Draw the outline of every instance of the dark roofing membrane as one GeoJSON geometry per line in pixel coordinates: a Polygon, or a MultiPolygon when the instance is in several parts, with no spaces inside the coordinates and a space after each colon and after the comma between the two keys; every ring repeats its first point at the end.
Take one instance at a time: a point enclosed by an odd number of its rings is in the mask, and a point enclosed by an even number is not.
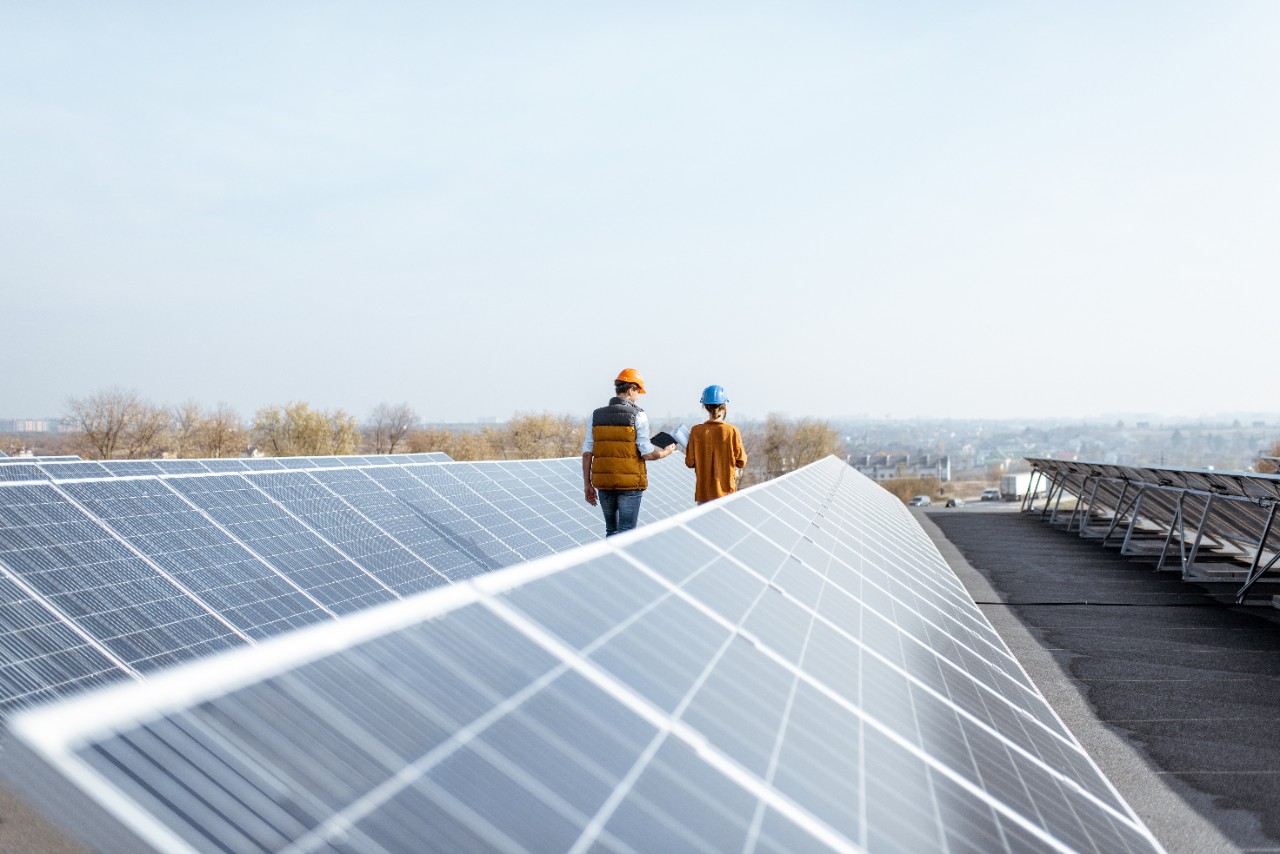
{"type": "Polygon", "coordinates": [[[1154,572],[1150,563],[1123,556],[1041,522],[1038,515],[971,507],[920,514],[926,529],[1050,702],[1169,851],[1272,850],[1280,849],[1280,743],[1274,733],[1276,710],[1280,708],[1280,612],[1270,607],[1236,606],[1206,585],[1182,581],[1178,572],[1154,572]]]}

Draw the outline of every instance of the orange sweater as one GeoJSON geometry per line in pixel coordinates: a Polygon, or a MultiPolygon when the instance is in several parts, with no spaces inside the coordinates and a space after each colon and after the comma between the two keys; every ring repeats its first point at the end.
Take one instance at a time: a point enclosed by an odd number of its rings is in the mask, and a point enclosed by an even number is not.
{"type": "Polygon", "coordinates": [[[735,477],[746,463],[747,459],[740,433],[736,427],[725,422],[709,421],[694,426],[691,430],[685,453],[685,462],[688,467],[695,469],[696,478],[695,501],[702,502],[725,496],[735,491],[735,477]]]}

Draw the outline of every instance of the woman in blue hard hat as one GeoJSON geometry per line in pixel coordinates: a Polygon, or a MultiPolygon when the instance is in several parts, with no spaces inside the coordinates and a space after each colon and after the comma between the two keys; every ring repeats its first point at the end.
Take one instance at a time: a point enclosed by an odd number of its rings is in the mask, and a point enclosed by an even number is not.
{"type": "Polygon", "coordinates": [[[700,401],[709,416],[706,422],[694,426],[690,431],[685,456],[686,465],[696,471],[695,500],[699,505],[734,492],[747,459],[739,430],[725,421],[728,400],[724,387],[717,385],[710,385],[704,389],[700,401]]]}

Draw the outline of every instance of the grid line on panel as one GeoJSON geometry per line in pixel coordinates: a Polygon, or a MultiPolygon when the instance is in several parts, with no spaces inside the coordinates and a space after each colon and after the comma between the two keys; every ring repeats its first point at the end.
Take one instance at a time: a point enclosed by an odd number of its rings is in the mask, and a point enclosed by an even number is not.
{"type": "MultiPolygon", "coordinates": [[[[481,491],[472,481],[462,481],[474,490],[479,497],[534,542],[525,544],[520,548],[513,547],[510,540],[503,539],[509,548],[513,548],[522,559],[526,560],[556,551],[524,520],[518,519],[490,496],[494,493],[481,491]],[[535,549],[530,548],[536,543],[541,548],[535,549]]],[[[518,498],[502,483],[493,477],[489,471],[492,464],[478,463],[465,463],[462,470],[473,472],[484,481],[486,488],[499,491],[521,506],[528,507],[528,503],[518,498]]]]}
{"type": "MultiPolygon", "coordinates": [[[[844,632],[843,628],[830,623],[820,614],[812,612],[814,618],[826,622],[858,647],[861,655],[873,656],[905,678],[912,687],[925,692],[952,708],[956,713],[1004,744],[1005,749],[1018,754],[1042,769],[1061,785],[1066,785],[1125,823],[1132,824],[1130,817],[1121,813],[1061,771],[1047,764],[1043,758],[1028,751],[991,726],[960,707],[909,672],[885,658],[877,651],[844,632]]],[[[868,716],[859,708],[852,706],[841,696],[799,669],[785,656],[780,655],[759,639],[748,635],[738,626],[735,630],[747,637],[769,656],[850,710],[857,708],[857,714],[883,728],[885,725],[868,716]]],[[[714,611],[673,585],[669,580],[645,566],[642,562],[624,553],[640,569],[712,618],[728,626],[732,625],[714,611]]],[[[931,767],[935,767],[967,788],[971,787],[961,775],[936,760],[931,760],[931,767]]],[[[1078,747],[1046,728],[1046,732],[1060,742],[1062,747],[1078,752],[1078,747]]],[[[921,757],[928,755],[905,739],[902,744],[921,757]]],[[[1015,813],[1011,806],[1004,805],[1005,812],[1015,813]]],[[[792,599],[796,604],[809,610],[801,601],[792,599]]],[[[790,594],[780,588],[776,588],[790,599],[790,594]]],[[[1038,720],[1028,715],[1028,719],[1040,725],[1038,720]]],[[[990,804],[994,809],[999,807],[992,799],[990,804]]],[[[755,573],[742,564],[744,571],[755,573]]]]}
{"type": "MultiPolygon", "coordinates": [[[[858,573],[864,584],[870,584],[885,593],[892,601],[897,601],[893,594],[883,588],[873,580],[866,578],[865,573],[855,568],[850,566],[851,570],[858,573]]],[[[963,644],[943,628],[935,625],[934,627],[951,637],[957,645],[963,646],[972,653],[976,657],[985,662],[990,662],[985,657],[965,644],[963,644]]],[[[993,672],[1003,675],[1012,680],[1021,690],[1030,694],[1031,692],[1026,685],[1022,684],[1008,676],[1004,669],[991,665],[993,672]]],[[[905,635],[936,656],[937,654],[930,645],[912,635],[905,635]]],[[[925,622],[934,625],[930,620],[905,603],[900,603],[905,607],[911,610],[925,622]]],[[[760,534],[760,536],[771,542],[777,547],[785,551],[790,551],[783,547],[781,543],[773,540],[766,534],[760,534]]],[[[845,592],[857,601],[862,602],[863,598],[852,593],[852,591],[845,590],[845,592]]],[[[961,669],[957,668],[963,674],[973,679],[972,675],[961,669]]],[[[734,505],[728,503],[726,509],[732,512],[734,505]]],[[[845,589],[837,582],[831,582],[841,589],[845,589]]],[[[796,532],[797,536],[803,536],[802,532],[796,532]]],[[[1001,697],[1005,702],[1009,702],[1007,698],[1001,697]]],[[[955,665],[948,660],[947,664],[955,665]]],[[[745,496],[740,500],[747,500],[745,496]]],[[[987,639],[980,639],[985,642],[987,639]]],[[[888,620],[888,616],[884,619],[888,620]]],[[[997,653],[1000,650],[996,649],[997,653]]],[[[794,531],[796,529],[790,528],[794,531]]],[[[835,559],[840,560],[840,558],[835,559]]]]}
{"type": "Polygon", "coordinates": [[[238,645],[245,641],[116,537],[100,521],[77,506],[50,481],[4,488],[0,505],[0,551],[13,575],[28,589],[39,593],[39,599],[110,651],[114,659],[130,662],[130,670],[142,670],[204,651],[238,645]]]}
{"type": "MultiPolygon", "coordinates": [[[[1008,679],[1028,694],[1034,693],[1024,678],[1020,680],[1010,673],[1007,667],[998,666],[989,658],[923,613],[909,603],[904,601],[893,592],[867,576],[867,570],[854,567],[837,555],[837,560],[859,575],[863,583],[870,585],[885,595],[891,603],[905,607],[924,623],[948,636],[952,641],[989,666],[992,670],[1008,679]]],[[[960,628],[1000,656],[997,661],[1007,661],[1010,657],[987,638],[976,634],[967,626],[957,623],[960,628]]],[[[946,612],[939,609],[939,613],[946,617],[946,612]]],[[[865,597],[858,596],[859,601],[865,597]]]]}
{"type": "Polygon", "coordinates": [[[227,536],[230,540],[255,558],[274,573],[279,578],[305,598],[321,611],[331,618],[339,616],[317,599],[307,590],[283,572],[266,556],[257,552],[250,543],[244,542],[222,524],[203,508],[194,503],[188,496],[174,489],[166,479],[163,484],[175,496],[207,521],[213,527],[227,536]]]}
{"type": "Polygon", "coordinates": [[[47,479],[56,480],[87,478],[110,477],[114,476],[108,468],[96,461],[66,461],[43,464],[39,467],[47,479]]]}
{"type": "Polygon", "coordinates": [[[446,465],[421,467],[417,470],[408,470],[411,477],[431,491],[434,496],[461,517],[450,521],[458,525],[457,536],[471,538],[489,566],[497,568],[519,562],[521,554],[478,522],[485,516],[496,511],[492,504],[466,482],[453,473],[453,469],[466,463],[454,463],[446,465]]]}
{"type": "MultiPolygon", "coordinates": [[[[1051,836],[1043,829],[1030,822],[1011,806],[993,797],[987,792],[903,737],[890,727],[875,718],[799,668],[787,658],[780,655],[756,639],[748,638],[762,654],[793,673],[797,678],[814,688],[863,722],[932,769],[946,776],[963,789],[984,802],[999,813],[1016,822],[1045,842],[1063,851],[1070,850],[1069,846],[1051,836]]],[[[1132,825],[1131,818],[1120,813],[1071,781],[1066,781],[1082,795],[1127,825],[1132,825]]],[[[729,623],[713,610],[693,599],[692,604],[708,616],[729,627],[729,623]]],[[[1036,757],[1020,750],[1030,760],[1055,777],[1060,777],[1059,773],[1048,767],[1036,757]]],[[[636,566],[666,586],[671,584],[636,560],[636,566]]],[[[700,744],[700,740],[694,736],[689,742],[707,751],[714,748],[700,744]]],[[[863,655],[874,652],[862,646],[861,651],[863,655]]],[[[1006,748],[1013,750],[1017,747],[1006,743],[1006,748]]],[[[996,734],[1003,742],[1003,737],[996,734]]]]}
{"type": "Polygon", "coordinates": [[[385,602],[393,597],[350,560],[239,473],[173,479],[170,485],[208,515],[253,553],[270,564],[335,613],[345,613],[359,608],[362,603],[385,602]]]}
{"type": "Polygon", "coordinates": [[[566,476],[557,470],[565,467],[560,460],[530,461],[525,464],[542,485],[544,490],[552,490],[565,501],[567,527],[561,528],[562,532],[579,545],[600,539],[597,510],[586,503],[582,498],[581,469],[580,464],[566,476]]]}
{"type": "Polygon", "coordinates": [[[234,537],[169,485],[168,478],[118,478],[61,484],[60,489],[76,500],[80,506],[146,557],[163,568],[216,611],[252,635],[264,636],[314,621],[324,612],[322,606],[270,565],[245,548],[234,537]]]}
{"type": "MultiPolygon", "coordinates": [[[[111,743],[189,721],[225,740],[225,753],[256,779],[276,779],[280,794],[257,792],[248,808],[283,817],[296,808],[303,824],[285,834],[300,852],[341,840],[367,851],[411,829],[416,805],[454,825],[461,843],[529,845],[529,840],[492,799],[502,790],[519,797],[527,815],[544,814],[575,834],[577,849],[627,846],[647,816],[668,839],[703,845],[703,824],[672,808],[693,778],[708,786],[705,803],[745,842],[732,850],[799,850],[801,837],[837,850],[868,850],[910,839],[941,850],[1035,847],[1113,850],[1152,841],[1139,820],[1091,793],[1088,756],[1058,772],[1051,748],[1064,740],[1014,712],[985,718],[949,697],[950,687],[912,671],[921,656],[902,658],[906,643],[931,651],[927,666],[943,668],[935,636],[863,635],[864,612],[892,626],[916,610],[879,587],[872,606],[860,579],[851,589],[834,543],[877,536],[856,520],[858,480],[826,462],[785,480],[526,571],[395,605],[399,630],[368,620],[333,651],[317,655],[311,642],[280,658],[280,669],[243,679],[224,669],[231,690],[203,702],[177,700],[181,711],[112,725],[106,748],[84,729],[73,749],[77,762],[101,753],[95,772],[111,776],[111,743]],[[585,770],[550,741],[574,735],[551,714],[583,698],[615,749],[594,754],[602,770],[583,794],[571,787],[585,770]],[[329,731],[355,754],[315,757],[306,734],[329,731]],[[850,820],[838,816],[840,804],[813,787],[844,773],[850,820]],[[915,800],[906,824],[886,811],[915,800]],[[849,677],[837,668],[846,655],[858,665],[849,677]],[[511,748],[526,735],[536,742],[529,752],[511,748]],[[820,771],[813,785],[800,775],[820,771]],[[324,775],[308,776],[309,761],[324,775]]],[[[190,766],[169,773],[224,791],[226,775],[200,767],[196,738],[190,766]]],[[[1000,692],[954,665],[981,703],[1000,692]]],[[[211,833],[179,806],[171,818],[194,834],[211,833]]],[[[924,536],[896,527],[886,537],[924,536]]]]}
{"type": "MultiPolygon", "coordinates": [[[[366,577],[395,598],[401,598],[399,594],[384,583],[373,573],[345,550],[339,547],[313,526],[293,512],[279,500],[262,489],[251,479],[254,473],[247,473],[241,477],[250,487],[261,495],[292,520],[340,556],[366,577]]],[[[271,472],[266,474],[276,474],[271,472]]]]}
{"type": "MultiPolygon", "coordinates": [[[[57,690],[65,685],[81,681],[96,682],[105,681],[112,669],[137,680],[141,675],[128,663],[117,656],[106,646],[86,631],[58,607],[25,581],[18,573],[12,571],[0,559],[0,582],[9,584],[38,610],[48,614],[51,619],[49,623],[35,623],[28,620],[21,628],[6,621],[0,641],[35,630],[47,628],[71,633],[83,643],[83,648],[99,655],[109,667],[101,670],[86,672],[78,676],[69,675],[59,683],[32,675],[31,684],[24,692],[0,697],[0,708],[9,705],[20,705],[29,698],[44,692],[61,693],[57,690]]],[[[38,661],[56,654],[77,655],[75,646],[43,651],[39,656],[20,659],[10,643],[4,642],[7,652],[5,666],[22,667],[26,673],[39,668],[38,661]]],[[[1,604],[7,611],[23,603],[16,599],[8,599],[1,604]]]]}
{"type": "MultiPolygon", "coordinates": [[[[446,510],[463,520],[469,519],[462,509],[431,484],[416,475],[413,469],[426,467],[423,463],[411,467],[407,466],[391,469],[376,469],[370,472],[369,476],[412,511],[426,526],[436,533],[459,554],[463,555],[482,572],[497,569],[507,565],[485,551],[469,532],[450,526],[450,520],[437,518],[440,512],[433,513],[423,502],[438,506],[438,510],[446,510]],[[405,483],[402,478],[407,478],[409,482],[405,483]],[[389,483],[388,477],[395,478],[389,483]]],[[[457,577],[450,576],[450,580],[457,581],[457,577]]]]}
{"type": "MultiPolygon", "coordinates": [[[[321,480],[318,475],[328,470],[319,470],[315,472],[306,472],[307,476],[346,507],[387,538],[407,554],[411,556],[420,564],[443,581],[448,582],[449,578],[438,570],[403,542],[392,532],[352,503],[347,496],[344,496],[321,480]]],[[[393,586],[388,584],[389,590],[393,586]]]]}
{"type": "MultiPolygon", "coordinates": [[[[311,473],[313,478],[384,533],[401,547],[419,559],[433,574],[446,583],[453,580],[433,562],[433,557],[420,551],[421,541],[414,541],[400,535],[401,530],[406,534],[421,532],[425,524],[432,528],[414,509],[399,498],[385,486],[360,467],[338,472],[327,471],[311,473]],[[342,492],[335,488],[334,483],[343,483],[348,486],[353,486],[352,475],[364,479],[359,483],[367,483],[372,490],[356,494],[353,489],[342,492]],[[411,519],[417,522],[408,529],[399,526],[394,530],[388,526],[406,519],[411,519]],[[374,495],[385,497],[382,503],[371,503],[374,495]],[[399,516],[388,515],[388,507],[402,512],[399,516]]],[[[416,590],[406,590],[401,592],[416,592],[416,590]]]]}
{"type": "MultiPolygon", "coordinates": [[[[772,747],[764,780],[768,786],[775,789],[775,777],[785,738],[788,732],[797,692],[801,683],[799,678],[793,676],[789,689],[785,707],[782,714],[772,747]]],[[[765,803],[762,799],[757,804],[748,833],[748,838],[744,850],[754,850],[756,842],[760,834],[765,815],[765,803]]],[[[798,660],[803,662],[812,636],[813,628],[817,621],[817,612],[812,612],[798,660]]],[[[859,801],[866,800],[864,795],[859,801]]]]}
{"type": "Polygon", "coordinates": [[[260,473],[247,475],[246,480],[362,571],[388,592],[399,598],[402,594],[379,573],[394,573],[406,566],[405,559],[410,558],[413,564],[423,566],[422,561],[395,541],[313,477],[309,471],[295,471],[284,473],[260,473]],[[386,549],[386,542],[379,542],[379,536],[392,544],[395,549],[386,549]],[[372,529],[373,535],[360,529],[361,525],[372,529]],[[340,507],[336,509],[332,506],[335,501],[340,507]]]}
{"type": "MultiPolygon", "coordinates": [[[[573,519],[568,510],[537,491],[528,481],[535,474],[527,462],[521,461],[511,465],[476,465],[477,469],[494,483],[514,501],[529,512],[516,521],[550,551],[561,551],[566,546],[557,544],[562,537],[574,542],[565,532],[559,521],[573,519]],[[522,471],[513,470],[517,465],[522,471]]],[[[527,558],[536,556],[531,554],[527,558]]]]}
{"type": "MultiPolygon", "coordinates": [[[[743,771],[735,762],[708,745],[675,713],[667,714],[654,707],[648,699],[638,694],[586,657],[591,648],[599,647],[624,628],[625,624],[602,636],[589,647],[580,652],[569,647],[536,624],[503,603],[488,598],[483,604],[538,645],[559,658],[610,696],[655,726],[659,731],[652,744],[652,752],[647,751],[627,779],[628,787],[634,784],[667,735],[674,734],[698,752],[699,756],[726,777],[783,813],[835,850],[854,852],[853,846],[839,834],[779,793],[768,788],[751,775],[743,771]]],[[[575,852],[585,851],[603,829],[608,817],[603,807],[574,847],[575,852]]],[[[619,785],[608,803],[615,808],[630,790],[619,785]]],[[[712,668],[710,663],[679,708],[683,708],[712,668]]],[[[656,600],[630,619],[635,620],[663,600],[656,600]]],[[[731,643],[735,635],[729,632],[719,654],[731,643]]]]}
{"type": "Polygon", "coordinates": [[[204,611],[233,634],[246,643],[253,644],[254,640],[229,621],[225,616],[168,571],[138,549],[96,514],[92,513],[70,494],[60,484],[52,484],[52,488],[70,504],[90,519],[113,539],[195,603],[204,611]]]}
{"type": "MultiPolygon", "coordinates": [[[[928,643],[908,632],[902,632],[903,636],[911,640],[933,655],[941,665],[953,667],[962,676],[983,692],[981,696],[986,700],[993,698],[1008,706],[1013,711],[1024,730],[1028,722],[1036,724],[1036,730],[1049,737],[1060,749],[1065,748],[1076,754],[1081,754],[1080,748],[1060,731],[1050,727],[1041,719],[1034,716],[1029,709],[1018,705],[1006,696],[964,670],[959,668],[946,656],[941,655],[928,643]]],[[[957,705],[955,701],[943,695],[936,689],[910,674],[911,681],[923,690],[927,691],[953,706],[957,705]]],[[[896,670],[906,673],[901,667],[887,659],[882,660],[896,670]]],[[[899,620],[889,620],[886,616],[886,621],[900,626],[899,620]]],[[[865,646],[861,640],[849,637],[861,646],[865,646]]],[[[983,723],[984,728],[991,730],[993,726],[983,723]]],[[[1038,697],[1028,690],[1027,697],[1038,697]]],[[[844,634],[842,627],[831,625],[844,634]]],[[[820,613],[819,619],[826,620],[820,613]]],[[[895,606],[900,603],[892,602],[895,606]]]]}
{"type": "MultiPolygon", "coordinates": [[[[489,503],[533,541],[517,551],[523,559],[528,560],[559,550],[552,547],[541,534],[556,529],[554,525],[546,521],[544,513],[539,513],[530,501],[518,495],[508,487],[506,479],[497,477],[498,473],[509,473],[510,466],[502,466],[496,463],[466,463],[462,471],[472,471],[484,479],[485,489],[481,490],[469,483],[481,498],[489,503]],[[511,511],[516,508],[522,508],[529,511],[528,515],[517,516],[511,511]],[[504,496],[510,502],[497,500],[504,496]]],[[[555,505],[546,500],[553,512],[559,512],[555,505]]],[[[525,467],[521,461],[514,464],[525,467]]]]}
{"type": "MultiPolygon", "coordinates": [[[[451,737],[415,761],[405,766],[393,776],[284,849],[281,854],[310,851],[321,845],[335,832],[345,832],[347,828],[354,826],[360,817],[373,811],[400,790],[419,781],[429,769],[437,765],[445,758],[470,742],[488,727],[569,670],[568,664],[562,662],[527,685],[517,693],[495,705],[486,713],[471,723],[453,733],[451,737]]],[[[465,678],[466,673],[458,673],[465,678]]]]}
{"type": "MultiPolygon", "coordinates": [[[[655,737],[635,761],[628,773],[606,800],[582,832],[571,853],[584,854],[606,827],[615,811],[632,790],[642,774],[654,759],[676,723],[681,721],[693,700],[698,694],[741,630],[740,624],[728,631],[719,647],[710,657],[698,677],[691,683],[684,696],[669,714],[670,723],[665,727],[660,727],[655,737]]],[[[592,648],[603,646],[611,637],[624,631],[627,624],[623,623],[612,633],[603,634],[590,646],[585,648],[579,653],[561,645],[553,638],[549,639],[560,649],[548,650],[559,654],[565,651],[572,655],[575,666],[585,665],[592,648]]],[[[647,612],[656,608],[664,599],[658,598],[649,603],[645,608],[634,613],[628,622],[637,622],[647,612]]],[[[663,713],[657,709],[651,709],[655,724],[662,719],[663,713]]],[[[635,693],[619,682],[617,689],[630,694],[635,693]]],[[[648,699],[637,695],[635,701],[649,706],[648,699]]],[[[604,678],[614,683],[612,675],[602,673],[596,678],[604,678]]],[[[756,601],[766,594],[766,588],[761,588],[756,597],[756,601]]],[[[544,641],[531,634],[531,639],[546,646],[544,641]]],[[[678,590],[668,587],[668,595],[679,594],[678,590]]],[[[541,629],[536,629],[538,635],[544,635],[541,629]]],[[[520,626],[528,634],[528,630],[520,626]]]]}

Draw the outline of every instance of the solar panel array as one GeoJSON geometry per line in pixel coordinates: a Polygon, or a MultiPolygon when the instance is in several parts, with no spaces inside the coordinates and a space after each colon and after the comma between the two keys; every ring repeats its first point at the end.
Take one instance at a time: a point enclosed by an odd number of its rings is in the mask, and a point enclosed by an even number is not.
{"type": "Polygon", "coordinates": [[[1154,851],[1160,847],[1050,709],[906,509],[894,497],[833,457],[797,472],[628,534],[277,639],[248,655],[234,653],[13,719],[6,775],[98,850],[361,852],[434,851],[1154,851]]]}
{"type": "MultiPolygon", "coordinates": [[[[1082,461],[1029,458],[1035,476],[1050,482],[1040,514],[1050,522],[1091,539],[1118,546],[1122,554],[1141,554],[1156,558],[1157,568],[1177,567],[1187,580],[1238,582],[1237,600],[1242,601],[1263,575],[1280,565],[1280,525],[1275,524],[1280,500],[1280,475],[1187,469],[1128,466],[1082,461]]],[[[1030,498],[1023,504],[1029,509],[1035,506],[1030,498]]]]}
{"type": "MultiPolygon", "coordinates": [[[[454,581],[601,539],[604,520],[582,498],[580,458],[472,464],[422,455],[390,457],[58,462],[4,465],[0,470],[22,474],[0,483],[0,712],[126,677],[137,678],[164,667],[349,614],[454,581]]],[[[693,474],[677,461],[650,465],[651,486],[643,506],[644,520],[660,519],[692,506],[693,474]]]]}

